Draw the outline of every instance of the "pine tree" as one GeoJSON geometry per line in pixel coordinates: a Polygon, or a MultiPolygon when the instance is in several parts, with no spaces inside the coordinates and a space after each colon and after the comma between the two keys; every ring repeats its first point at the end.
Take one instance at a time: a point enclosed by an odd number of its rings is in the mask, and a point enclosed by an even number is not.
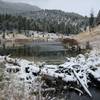
{"type": "Polygon", "coordinates": [[[100,23],[100,10],[99,10],[96,20],[96,24],[99,25],[100,23]]]}
{"type": "Polygon", "coordinates": [[[93,12],[91,12],[89,20],[89,24],[90,28],[93,28],[94,26],[94,16],[93,12]]]}

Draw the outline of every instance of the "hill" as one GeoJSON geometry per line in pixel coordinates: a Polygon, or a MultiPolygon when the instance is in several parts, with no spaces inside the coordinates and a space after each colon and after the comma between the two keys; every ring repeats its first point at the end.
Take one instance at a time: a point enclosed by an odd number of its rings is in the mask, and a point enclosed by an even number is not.
{"type": "MultiPolygon", "coordinates": [[[[85,31],[83,30],[87,27],[88,23],[88,18],[75,13],[70,13],[59,10],[46,10],[48,9],[44,10],[39,8],[40,7],[29,5],[30,4],[18,3],[12,3],[8,2],[0,1],[0,14],[12,14],[14,16],[19,17],[14,20],[13,20],[14,18],[15,17],[12,17],[13,19],[8,19],[6,18],[2,21],[2,18],[1,21],[2,23],[0,23],[6,30],[5,24],[4,26],[5,23],[9,24],[10,23],[15,24],[19,22],[18,21],[22,24],[20,24],[20,27],[23,26],[22,28],[19,29],[23,29],[23,27],[24,27],[25,30],[32,29],[33,30],[39,31],[43,31],[53,33],[61,33],[69,35],[72,34],[78,34],[80,32],[85,31]],[[21,16],[26,18],[26,19],[24,19],[17,16],[21,16]],[[25,26],[29,27],[26,29],[25,26]],[[17,19],[18,19],[19,20],[15,20],[17,19]],[[25,20],[28,19],[30,20],[25,20]],[[14,23],[12,22],[14,21],[14,23]]],[[[16,28],[16,25],[12,25],[15,26],[16,28]]]]}
{"type": "Polygon", "coordinates": [[[14,3],[2,1],[0,0],[0,13],[2,14],[9,13],[7,14],[12,14],[21,13],[29,11],[36,11],[40,10],[40,8],[36,6],[28,5],[30,4],[20,3],[14,3]]]}
{"type": "Polygon", "coordinates": [[[52,10],[44,9],[46,10],[35,11],[22,13],[21,15],[27,17],[31,19],[35,22],[37,22],[39,28],[45,27],[45,30],[47,30],[50,28],[47,26],[52,26],[52,28],[54,28],[53,32],[57,32],[57,31],[61,33],[70,34],[74,34],[74,33],[76,34],[80,32],[81,31],[83,31],[88,24],[88,18],[86,17],[84,17],[76,13],[70,13],[59,10],[52,10]],[[62,31],[59,30],[64,30],[62,31]]]}

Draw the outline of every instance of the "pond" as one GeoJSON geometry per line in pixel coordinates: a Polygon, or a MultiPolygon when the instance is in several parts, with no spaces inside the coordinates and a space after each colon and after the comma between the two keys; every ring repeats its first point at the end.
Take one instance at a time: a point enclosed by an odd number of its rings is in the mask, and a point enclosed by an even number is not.
{"type": "MultiPolygon", "coordinates": [[[[57,98],[57,100],[100,100],[100,89],[94,87],[90,87],[89,89],[90,93],[91,91],[92,97],[91,99],[87,94],[79,95],[77,92],[73,91],[68,91],[68,90],[63,93],[63,94],[60,92],[56,94],[52,94],[52,92],[50,96],[53,98],[53,96],[57,98]]],[[[55,100],[55,99],[54,98],[54,100],[55,100]]]]}
{"type": "Polygon", "coordinates": [[[80,96],[76,93],[73,91],[74,92],[70,92],[69,97],[68,99],[68,96],[66,97],[67,99],[64,100],[100,100],[100,89],[99,89],[92,87],[90,88],[89,89],[92,95],[92,98],[91,98],[87,95],[86,94],[81,96],[80,96]]]}
{"type": "Polygon", "coordinates": [[[64,62],[67,55],[68,56],[72,56],[76,55],[75,51],[74,53],[71,52],[70,54],[69,52],[67,53],[66,54],[65,49],[61,42],[40,42],[24,43],[14,43],[10,42],[12,43],[7,42],[9,43],[4,43],[0,45],[0,55],[11,55],[13,57],[23,58],[34,61],[40,61],[54,64],[57,63],[55,64],[60,64],[64,62]]]}

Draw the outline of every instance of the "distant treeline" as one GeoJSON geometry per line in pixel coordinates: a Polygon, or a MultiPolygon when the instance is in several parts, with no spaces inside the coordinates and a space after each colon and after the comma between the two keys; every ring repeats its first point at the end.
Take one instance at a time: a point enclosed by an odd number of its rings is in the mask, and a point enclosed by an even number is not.
{"type": "MultiPolygon", "coordinates": [[[[11,30],[9,31],[18,30],[16,31],[21,32],[21,30],[29,30],[38,31],[54,33],[60,33],[69,35],[70,34],[77,34],[82,31],[86,30],[86,27],[90,25],[90,26],[94,26],[94,23],[97,23],[95,24],[100,24],[100,10],[96,19],[95,22],[94,21],[95,18],[94,17],[92,13],[89,21],[89,18],[86,17],[78,19],[77,17],[72,18],[74,17],[72,16],[68,19],[67,17],[65,22],[64,20],[61,21],[57,20],[59,19],[55,20],[54,18],[50,18],[49,20],[46,20],[46,18],[41,19],[41,17],[39,18],[33,18],[20,16],[16,16],[8,14],[0,14],[0,30],[2,31],[11,30]]],[[[63,19],[65,19],[64,17],[63,19]]]]}
{"type": "Polygon", "coordinates": [[[66,22],[61,22],[59,23],[55,21],[48,21],[44,19],[42,20],[39,19],[35,20],[31,18],[19,16],[15,16],[7,14],[2,15],[1,13],[0,16],[0,30],[2,31],[9,30],[13,31],[11,30],[18,30],[19,33],[21,30],[28,30],[41,31],[53,33],[51,32],[55,33],[59,32],[57,33],[61,33],[65,34],[64,33],[69,35],[70,34],[76,34],[80,32],[81,30],[80,25],[76,25],[76,24],[74,25],[70,23],[68,24],[64,23],[66,22]]]}
{"type": "Polygon", "coordinates": [[[100,25],[100,9],[97,15],[97,17],[94,17],[94,13],[92,12],[90,13],[89,22],[89,27],[92,28],[98,25],[100,25]]]}

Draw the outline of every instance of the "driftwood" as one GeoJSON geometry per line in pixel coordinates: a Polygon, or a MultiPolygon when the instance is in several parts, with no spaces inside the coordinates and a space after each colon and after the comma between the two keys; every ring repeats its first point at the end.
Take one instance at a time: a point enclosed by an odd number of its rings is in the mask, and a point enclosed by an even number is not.
{"type": "Polygon", "coordinates": [[[90,93],[85,84],[84,85],[81,79],[80,79],[76,72],[72,69],[75,76],[81,85],[89,96],[92,97],[91,93],[90,93]]]}
{"type": "Polygon", "coordinates": [[[84,92],[79,89],[74,87],[70,87],[70,89],[72,89],[82,94],[84,94],[82,93],[84,92]]]}

